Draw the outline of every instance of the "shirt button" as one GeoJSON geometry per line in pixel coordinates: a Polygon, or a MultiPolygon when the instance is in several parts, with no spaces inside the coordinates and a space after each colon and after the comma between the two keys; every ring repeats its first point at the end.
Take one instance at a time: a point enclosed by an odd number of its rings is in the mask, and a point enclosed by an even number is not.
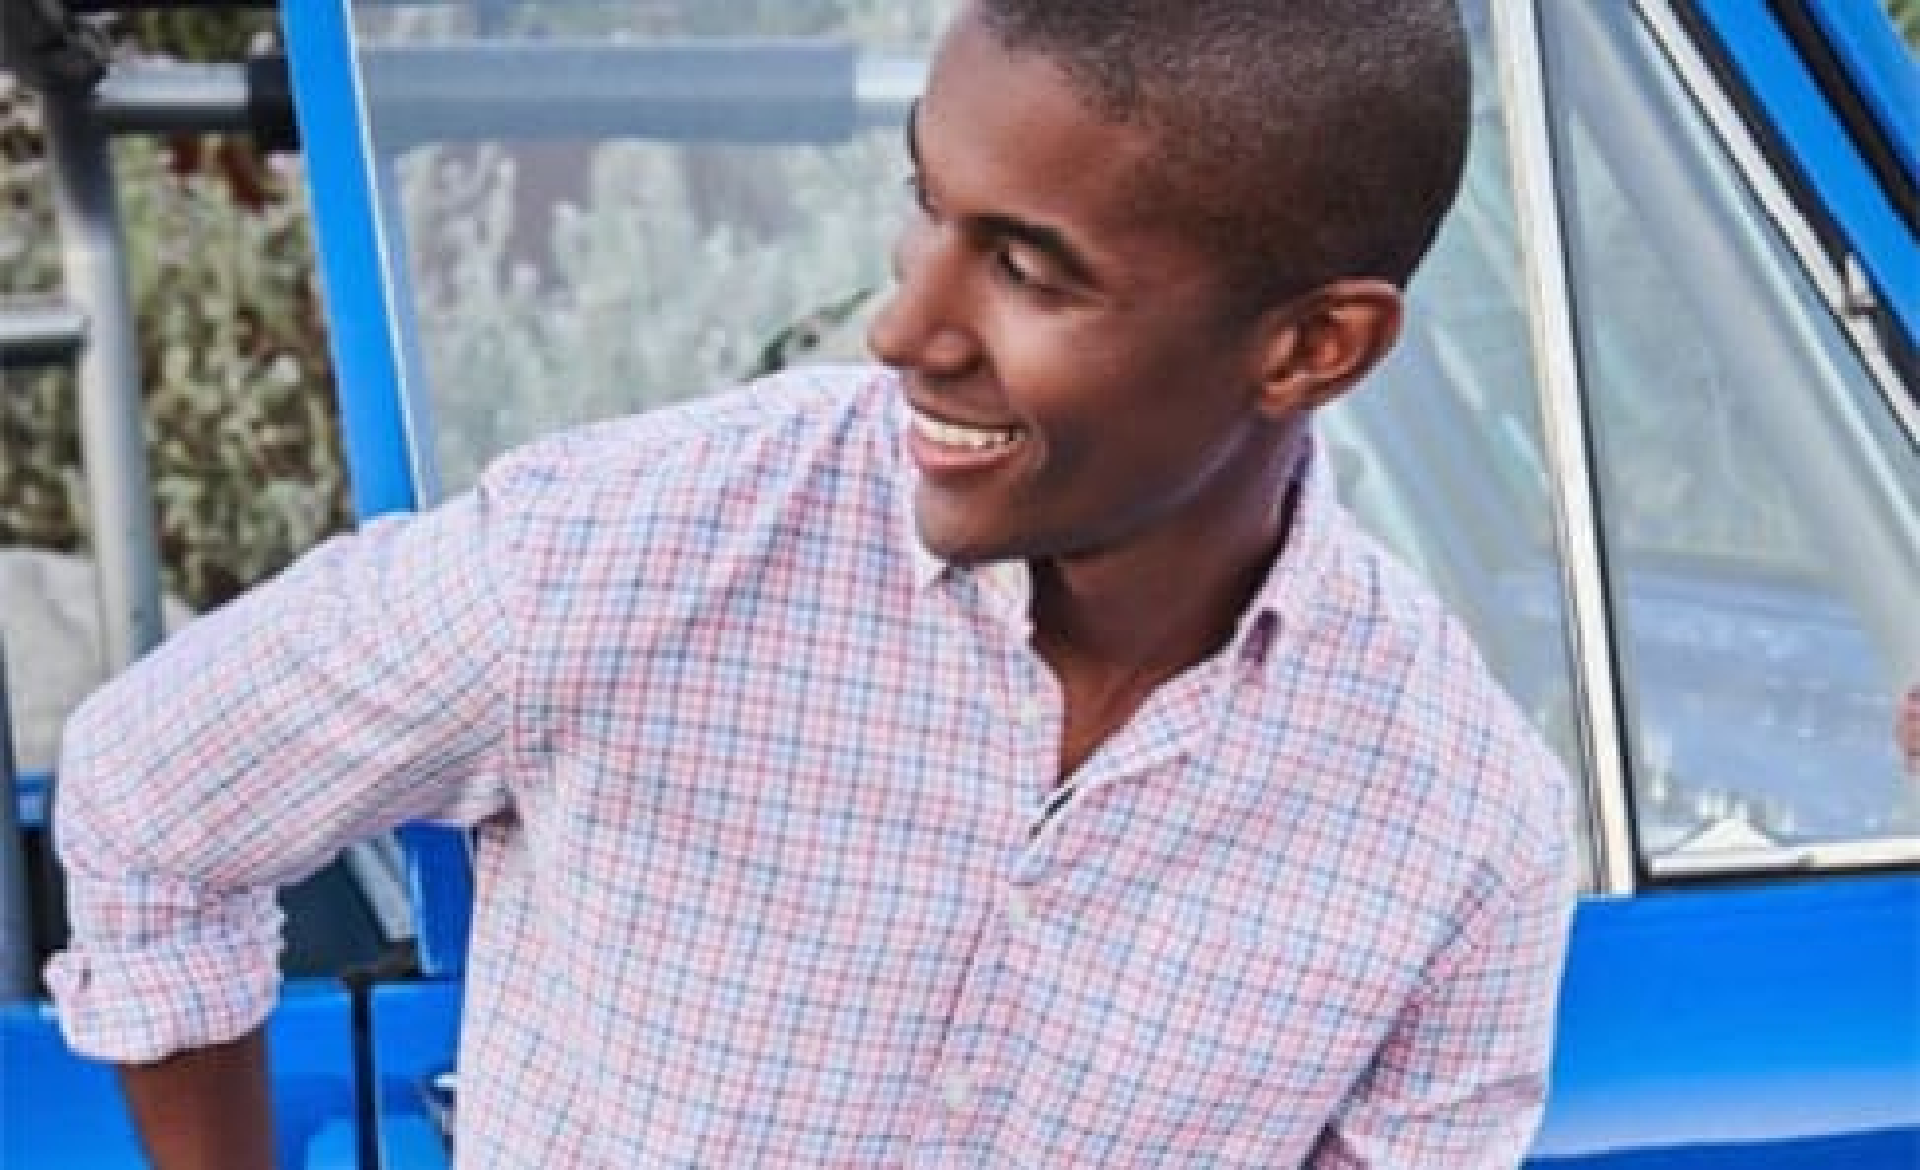
{"type": "Polygon", "coordinates": [[[975,1093],[975,1087],[971,1076],[965,1068],[954,1068],[946,1072],[942,1078],[941,1091],[943,1100],[950,1110],[961,1111],[971,1107],[975,1093]]]}
{"type": "Polygon", "coordinates": [[[1027,698],[1019,703],[1016,714],[1019,720],[1030,727],[1040,727],[1047,718],[1048,712],[1047,704],[1037,698],[1027,698]]]}
{"type": "Polygon", "coordinates": [[[1035,924],[1035,918],[1030,898],[1021,889],[1009,887],[1006,891],[1003,900],[1003,909],[1011,929],[1017,934],[1030,934],[1035,924]]]}

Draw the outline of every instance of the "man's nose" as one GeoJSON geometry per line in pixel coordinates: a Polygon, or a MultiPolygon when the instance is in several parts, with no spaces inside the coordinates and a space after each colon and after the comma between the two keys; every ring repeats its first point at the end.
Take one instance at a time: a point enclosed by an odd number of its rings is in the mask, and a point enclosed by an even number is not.
{"type": "Polygon", "coordinates": [[[939,241],[931,238],[936,228],[923,224],[907,228],[894,250],[894,288],[870,322],[867,341],[875,358],[887,366],[937,375],[958,372],[972,360],[978,346],[965,322],[963,274],[953,256],[942,253],[939,241]]]}

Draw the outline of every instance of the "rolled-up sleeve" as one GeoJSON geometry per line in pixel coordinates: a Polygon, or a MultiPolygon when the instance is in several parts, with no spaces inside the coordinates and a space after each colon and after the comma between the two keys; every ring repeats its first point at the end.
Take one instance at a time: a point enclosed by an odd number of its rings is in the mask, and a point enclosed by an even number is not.
{"type": "Polygon", "coordinates": [[[281,925],[275,890],[317,870],[348,845],[412,819],[471,824],[503,808],[511,744],[509,710],[515,668],[508,512],[485,485],[426,516],[384,520],[322,546],[267,586],[196,622],[84,703],[66,725],[54,807],[55,840],[67,881],[72,943],[48,965],[48,980],[68,1042],[79,1053],[115,1062],[141,1062],[238,1037],[265,1019],[277,991],[281,925]]]}

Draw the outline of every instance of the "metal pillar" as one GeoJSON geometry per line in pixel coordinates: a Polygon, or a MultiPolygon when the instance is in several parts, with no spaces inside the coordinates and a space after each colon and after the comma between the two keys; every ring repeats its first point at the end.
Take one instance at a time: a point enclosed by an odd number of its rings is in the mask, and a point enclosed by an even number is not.
{"type": "Polygon", "coordinates": [[[248,68],[234,64],[136,64],[117,65],[102,78],[90,100],[99,128],[104,134],[251,133],[248,68]]]}
{"type": "Polygon", "coordinates": [[[0,301],[0,371],[32,368],[73,361],[86,337],[86,320],[78,311],[64,305],[11,303],[0,301]]]}
{"type": "Polygon", "coordinates": [[[8,706],[4,646],[0,644],[0,797],[0,869],[0,1004],[31,1000],[36,992],[31,906],[23,837],[17,815],[15,795],[16,779],[8,706]]]}
{"type": "Polygon", "coordinates": [[[99,574],[103,667],[110,672],[122,670],[159,642],[162,631],[156,531],[145,445],[138,342],[107,136],[94,118],[90,93],[66,86],[49,86],[44,92],[45,129],[67,298],[87,312],[88,336],[77,365],[81,445],[89,493],[91,551],[99,574]]]}

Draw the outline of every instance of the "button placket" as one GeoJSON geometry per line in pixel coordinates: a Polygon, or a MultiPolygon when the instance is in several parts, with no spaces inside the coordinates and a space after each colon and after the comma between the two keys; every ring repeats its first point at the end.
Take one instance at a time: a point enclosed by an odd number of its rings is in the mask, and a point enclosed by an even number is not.
{"type": "Polygon", "coordinates": [[[1018,997],[1016,970],[1008,961],[1017,947],[1001,925],[1006,881],[981,872],[976,879],[985,884],[974,949],[964,973],[938,1056],[929,1069],[922,1093],[925,1140],[940,1142],[956,1141],[991,1130],[1001,1123],[997,1088],[1002,1074],[1005,1046],[1018,997]]]}

